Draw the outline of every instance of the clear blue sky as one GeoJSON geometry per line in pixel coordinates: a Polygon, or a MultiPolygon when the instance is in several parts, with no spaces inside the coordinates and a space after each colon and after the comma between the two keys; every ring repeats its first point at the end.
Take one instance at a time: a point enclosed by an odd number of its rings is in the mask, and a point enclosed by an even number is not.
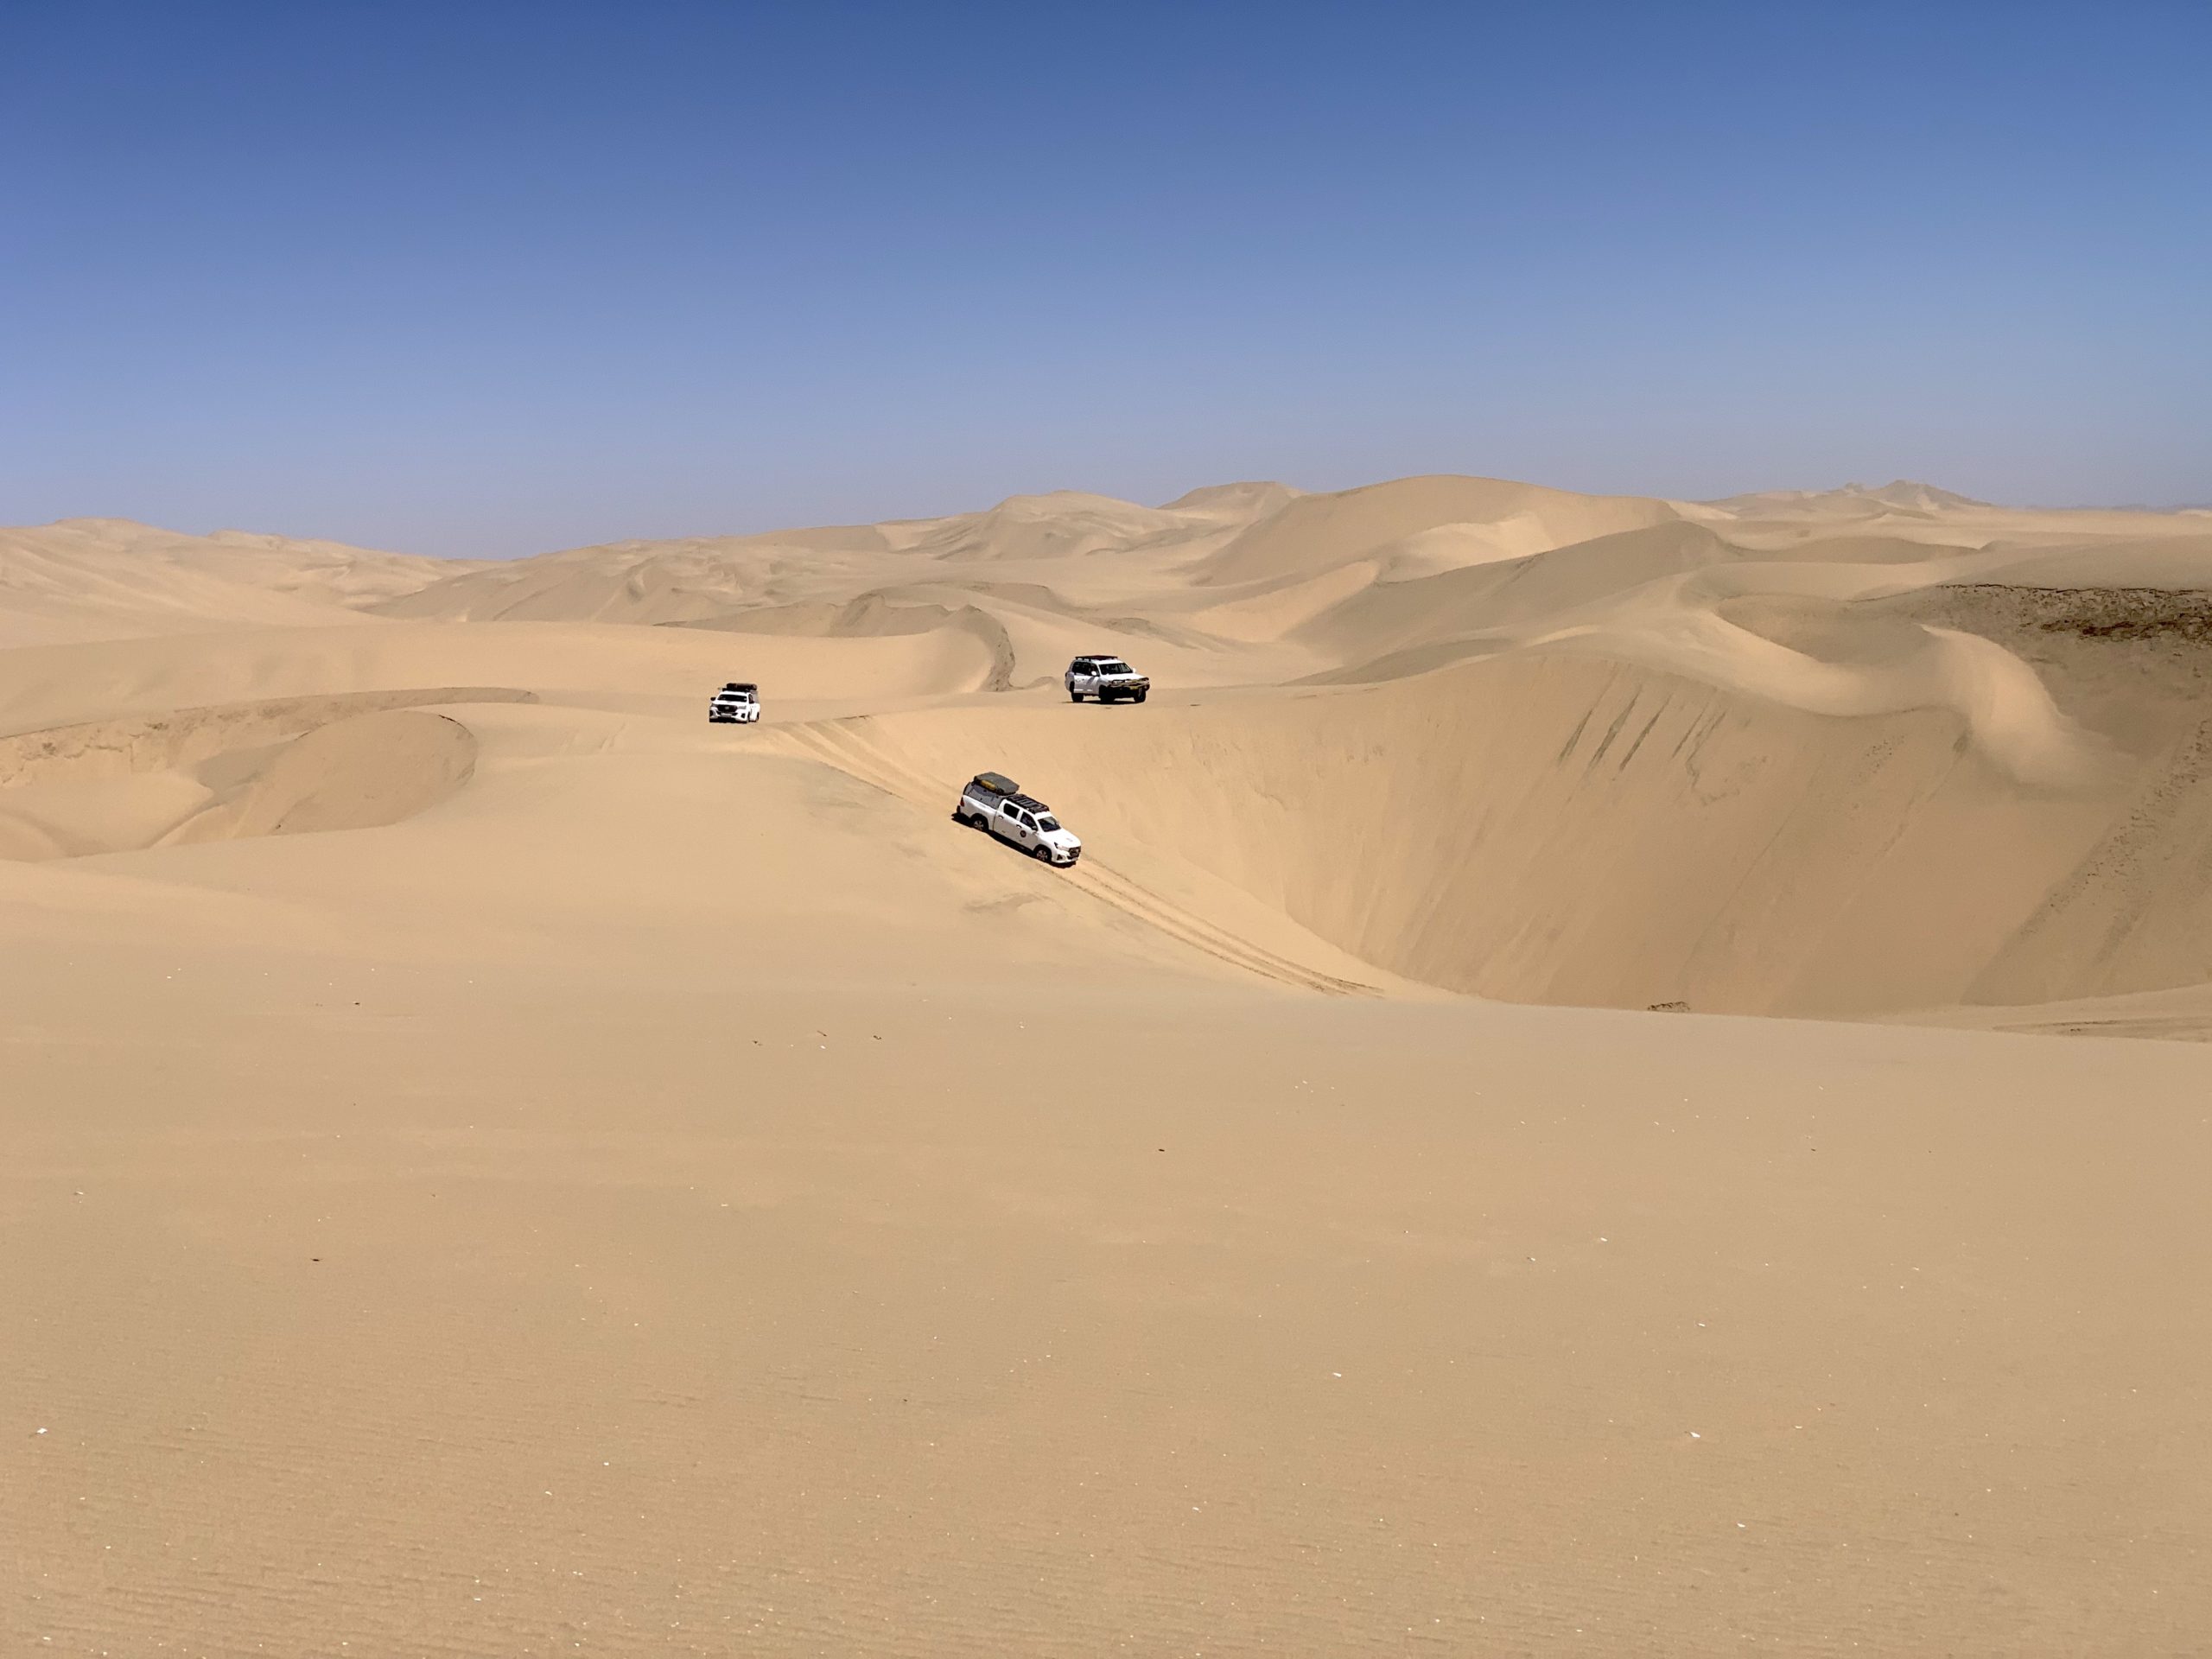
{"type": "Polygon", "coordinates": [[[1909,475],[2008,501],[2212,501],[2212,3],[1376,5],[431,3],[134,6],[0,0],[0,523],[120,514],[198,531],[229,524],[434,552],[512,554],[589,541],[941,512],[1059,486],[1160,500],[1198,484],[1266,475],[1317,488],[1443,469],[1686,497],[1909,475]]]}

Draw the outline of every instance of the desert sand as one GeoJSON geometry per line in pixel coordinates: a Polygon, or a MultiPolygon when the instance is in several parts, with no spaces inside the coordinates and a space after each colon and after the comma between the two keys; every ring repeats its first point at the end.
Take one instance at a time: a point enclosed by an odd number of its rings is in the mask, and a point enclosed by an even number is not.
{"type": "Polygon", "coordinates": [[[1239,483],[1153,507],[1064,492],[949,518],[582,549],[493,564],[89,519],[0,532],[0,1648],[8,1654],[2183,1653],[2212,1644],[2212,513],[2000,508],[1911,483],[1694,504],[1436,476],[1328,494],[1239,483]],[[1084,837],[1083,863],[1055,872],[950,822],[959,783],[986,766],[1012,773],[1084,837]],[[1143,706],[1071,705],[1058,673],[1088,652],[1122,652],[1154,681],[1143,706]],[[708,694],[731,677],[761,683],[760,727],[707,726],[708,694]]]}

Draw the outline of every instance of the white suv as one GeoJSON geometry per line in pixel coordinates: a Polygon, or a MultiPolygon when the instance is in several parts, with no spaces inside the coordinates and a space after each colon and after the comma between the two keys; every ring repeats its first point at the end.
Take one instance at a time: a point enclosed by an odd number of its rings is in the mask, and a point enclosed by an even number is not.
{"type": "Polygon", "coordinates": [[[733,683],[725,684],[710,700],[709,719],[710,723],[755,723],[760,720],[760,711],[757,685],[753,683],[733,683]]]}
{"type": "Polygon", "coordinates": [[[1125,699],[1142,703],[1149,690],[1149,677],[1138,673],[1123,660],[1114,656],[1091,655],[1075,658],[1065,675],[1065,683],[1071,700],[1079,702],[1088,695],[1103,704],[1125,699]]]}

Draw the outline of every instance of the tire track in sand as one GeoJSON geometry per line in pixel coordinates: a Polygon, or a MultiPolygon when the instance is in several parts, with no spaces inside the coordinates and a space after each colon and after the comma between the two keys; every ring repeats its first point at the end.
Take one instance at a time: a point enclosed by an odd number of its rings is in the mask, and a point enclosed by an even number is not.
{"type": "MultiPolygon", "coordinates": [[[[1059,872],[1061,880],[1205,955],[1276,982],[1332,995],[1378,995],[1377,987],[1325,973],[1269,950],[1212,923],[1103,862],[1087,848],[1079,864],[1059,872]]],[[[945,787],[908,769],[860,730],[868,715],[830,721],[777,725],[762,734],[776,744],[830,766],[912,805],[927,810],[942,805],[945,787]]]]}

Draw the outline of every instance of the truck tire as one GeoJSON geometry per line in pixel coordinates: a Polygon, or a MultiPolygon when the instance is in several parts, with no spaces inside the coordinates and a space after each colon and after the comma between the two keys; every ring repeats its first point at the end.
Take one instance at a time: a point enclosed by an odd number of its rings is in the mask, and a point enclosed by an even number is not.
{"type": "Polygon", "coordinates": [[[1071,702],[1079,704],[1083,700],[1082,694],[1071,686],[1069,690],[1069,695],[1071,702]]]}
{"type": "Polygon", "coordinates": [[[1141,704],[1146,701],[1148,690],[1139,690],[1134,694],[1134,701],[1141,704]]]}

